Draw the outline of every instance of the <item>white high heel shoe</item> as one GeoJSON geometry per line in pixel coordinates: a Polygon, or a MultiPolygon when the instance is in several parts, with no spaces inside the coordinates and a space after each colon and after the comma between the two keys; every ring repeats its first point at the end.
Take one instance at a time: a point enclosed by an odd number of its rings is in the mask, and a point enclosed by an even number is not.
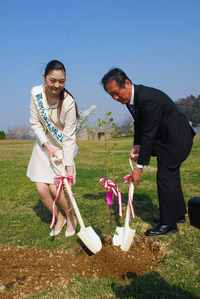
{"type": "Polygon", "coordinates": [[[52,237],[53,237],[59,234],[64,226],[66,225],[67,221],[67,220],[68,219],[64,218],[64,222],[60,230],[57,231],[53,230],[48,234],[52,237]]]}
{"type": "Polygon", "coordinates": [[[74,220],[75,226],[74,230],[69,232],[66,230],[65,232],[65,236],[68,237],[73,236],[75,233],[76,232],[77,220],[76,219],[74,220]]]}

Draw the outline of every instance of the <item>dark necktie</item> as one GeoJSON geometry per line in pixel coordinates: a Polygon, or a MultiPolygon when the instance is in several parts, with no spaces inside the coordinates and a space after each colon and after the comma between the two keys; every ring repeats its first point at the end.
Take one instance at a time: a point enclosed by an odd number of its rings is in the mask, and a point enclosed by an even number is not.
{"type": "Polygon", "coordinates": [[[130,105],[128,102],[126,105],[128,109],[133,117],[134,119],[135,117],[135,110],[134,105],[130,105]]]}

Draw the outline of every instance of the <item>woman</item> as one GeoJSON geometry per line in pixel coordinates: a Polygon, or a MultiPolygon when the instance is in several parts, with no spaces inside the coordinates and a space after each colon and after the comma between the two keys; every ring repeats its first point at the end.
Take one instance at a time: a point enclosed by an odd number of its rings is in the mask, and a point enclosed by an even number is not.
{"type": "MultiPolygon", "coordinates": [[[[48,210],[53,214],[53,200],[56,196],[56,185],[54,179],[57,174],[49,159],[56,157],[63,156],[66,167],[66,176],[75,178],[75,172],[74,157],[76,142],[75,132],[76,128],[76,119],[79,117],[77,107],[73,96],[65,89],[66,73],[64,65],[55,59],[47,64],[43,78],[46,84],[33,87],[31,91],[32,95],[30,107],[30,111],[31,115],[30,120],[31,126],[36,136],[36,140],[30,161],[28,166],[27,175],[32,181],[36,182],[36,187],[41,200],[48,210]]],[[[57,220],[55,227],[50,233],[50,236],[55,236],[59,234],[64,226],[67,224],[65,235],[67,237],[74,235],[76,227],[76,220],[73,213],[70,201],[67,195],[62,189],[60,195],[57,201],[67,217],[65,218],[62,214],[57,205],[55,205],[55,216],[57,220]]]]}

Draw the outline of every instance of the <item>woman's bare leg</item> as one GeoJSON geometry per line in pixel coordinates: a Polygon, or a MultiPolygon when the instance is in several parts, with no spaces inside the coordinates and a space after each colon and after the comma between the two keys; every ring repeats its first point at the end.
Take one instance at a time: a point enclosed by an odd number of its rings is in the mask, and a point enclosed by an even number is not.
{"type": "MultiPolygon", "coordinates": [[[[53,200],[51,190],[51,186],[54,186],[55,188],[55,197],[56,195],[56,187],[55,185],[45,184],[47,183],[36,182],[36,187],[39,195],[42,202],[45,206],[51,213],[52,215],[53,211],[53,200]]],[[[63,225],[64,221],[64,218],[56,204],[55,206],[55,216],[57,220],[56,225],[54,228],[55,231],[57,231],[61,229],[63,225]]]]}
{"type": "MultiPolygon", "coordinates": [[[[70,200],[68,196],[64,190],[62,189],[60,193],[60,195],[57,201],[63,210],[67,218],[67,231],[70,232],[74,230],[76,225],[75,224],[75,218],[73,214],[72,205],[70,200]]],[[[56,186],[54,185],[50,185],[50,190],[53,196],[55,197],[56,195],[56,186]]]]}

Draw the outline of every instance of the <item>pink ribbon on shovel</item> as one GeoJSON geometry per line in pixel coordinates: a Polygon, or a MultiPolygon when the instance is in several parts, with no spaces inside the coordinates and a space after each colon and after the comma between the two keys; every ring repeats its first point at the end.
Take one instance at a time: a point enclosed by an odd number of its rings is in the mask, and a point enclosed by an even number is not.
{"type": "Polygon", "coordinates": [[[103,183],[103,187],[108,191],[112,191],[114,195],[118,198],[119,210],[119,216],[123,217],[122,201],[122,197],[116,184],[116,183],[109,179],[103,178],[99,178],[99,182],[103,183]]]}
{"type": "Polygon", "coordinates": [[[70,189],[73,182],[73,177],[66,177],[58,175],[59,176],[55,176],[54,179],[56,181],[57,191],[56,197],[53,203],[53,209],[52,218],[50,226],[50,228],[52,228],[55,222],[55,205],[58,198],[60,194],[61,189],[63,182],[64,179],[67,179],[70,187],[70,189]]]}
{"type": "MultiPolygon", "coordinates": [[[[128,199],[129,204],[131,215],[134,219],[135,217],[135,213],[133,205],[131,198],[130,189],[130,188],[129,186],[128,199]]],[[[125,183],[130,182],[130,179],[131,175],[129,174],[125,176],[124,177],[124,183],[127,184],[125,183]]]]}

